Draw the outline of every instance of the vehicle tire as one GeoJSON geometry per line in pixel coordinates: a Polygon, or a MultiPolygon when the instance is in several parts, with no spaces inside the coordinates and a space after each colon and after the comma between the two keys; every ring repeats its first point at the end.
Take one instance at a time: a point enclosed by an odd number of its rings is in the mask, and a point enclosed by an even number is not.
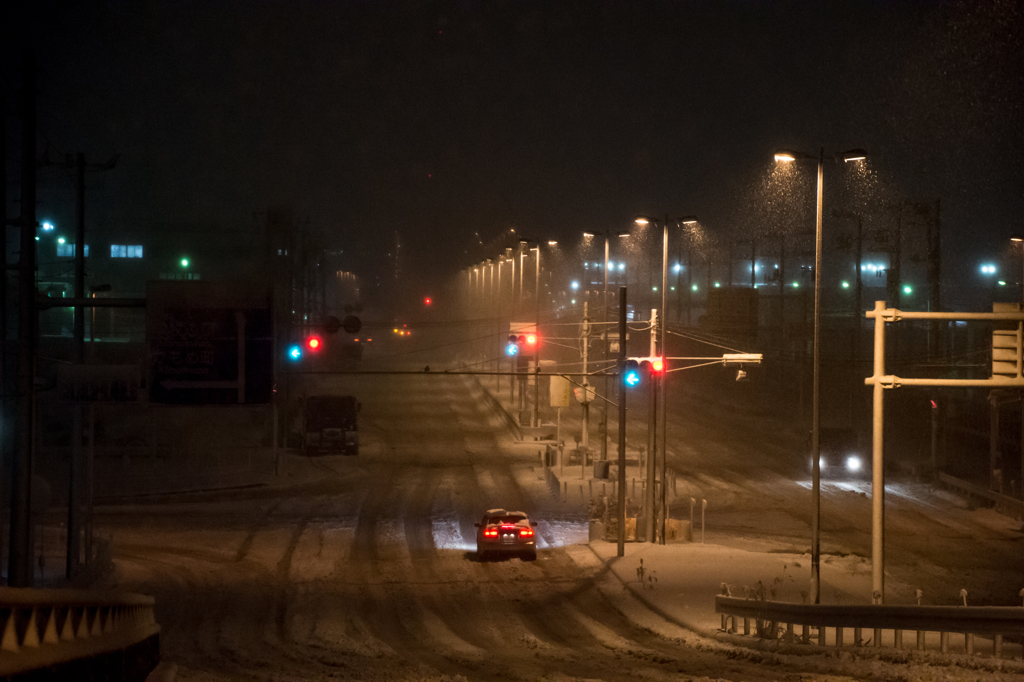
{"type": "Polygon", "coordinates": [[[488,557],[488,556],[487,552],[479,548],[477,550],[477,557],[479,561],[485,561],[488,557]]]}
{"type": "Polygon", "coordinates": [[[523,561],[534,561],[537,559],[537,555],[535,551],[528,551],[523,556],[523,561]]]}

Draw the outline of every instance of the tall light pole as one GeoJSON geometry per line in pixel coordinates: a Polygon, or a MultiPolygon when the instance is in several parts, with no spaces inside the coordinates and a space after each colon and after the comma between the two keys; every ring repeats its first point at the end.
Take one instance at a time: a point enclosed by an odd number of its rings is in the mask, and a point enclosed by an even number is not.
{"type": "MultiPolygon", "coordinates": [[[[663,358],[663,370],[658,381],[659,398],[657,407],[658,417],[661,425],[659,448],[661,455],[660,477],[661,481],[660,499],[658,503],[661,515],[660,532],[661,544],[665,544],[665,537],[667,514],[667,424],[666,391],[668,364],[666,348],[667,334],[667,289],[669,218],[666,214],[663,224],[661,296],[661,310],[658,328],[658,352],[663,358]]],[[[698,219],[693,216],[686,216],[674,222],[680,225],[695,225],[698,219]]],[[[639,217],[634,221],[640,225],[659,222],[653,218],[639,217]]],[[[654,501],[653,485],[648,499],[654,501]]],[[[654,542],[653,533],[648,536],[648,542],[654,542]]],[[[650,508],[653,516],[654,504],[650,508]]]]}
{"type": "MultiPolygon", "coordinates": [[[[600,233],[590,232],[584,232],[583,237],[592,238],[599,234],[604,235],[604,262],[603,266],[604,274],[603,300],[604,314],[604,322],[602,335],[604,344],[604,356],[605,365],[607,369],[609,357],[608,329],[610,325],[610,309],[608,295],[609,278],[608,274],[610,247],[610,238],[613,233],[620,238],[625,238],[629,236],[629,232],[611,232],[605,231],[600,233]]],[[[602,401],[603,409],[603,421],[604,425],[601,450],[601,461],[606,461],[608,457],[608,401],[602,401]]],[[[608,395],[608,378],[605,372],[604,391],[608,395]]],[[[620,339],[620,343],[624,343],[625,339],[620,339]]]]}
{"type": "MultiPolygon", "coordinates": [[[[1021,482],[1019,486],[1019,493],[1022,499],[1024,499],[1024,393],[1022,393],[1021,400],[1021,418],[1022,422],[1021,431],[1021,472],[1019,479],[1021,482]]],[[[1024,310],[1024,237],[1018,236],[1013,236],[1010,241],[1017,244],[1021,248],[1022,266],[1022,290],[1021,309],[1024,310]]]]}
{"type": "MultiPolygon", "coordinates": [[[[815,277],[813,325],[813,337],[812,426],[811,434],[812,446],[812,495],[813,499],[811,561],[811,596],[814,604],[820,604],[820,352],[820,294],[822,250],[823,182],[824,149],[820,148],[817,158],[817,193],[814,273],[815,277]]],[[[880,517],[883,510],[884,481],[882,467],[876,462],[874,467],[872,489],[873,513],[880,517]]],[[[790,151],[778,151],[774,157],[777,162],[785,163],[800,160],[814,160],[814,156],[790,151]]],[[[882,555],[881,538],[873,538],[872,557],[873,568],[882,566],[882,555]]],[[[847,162],[862,161],[867,154],[860,149],[837,155],[847,162]]],[[[881,592],[881,585],[873,586],[873,591],[881,592]]]]}

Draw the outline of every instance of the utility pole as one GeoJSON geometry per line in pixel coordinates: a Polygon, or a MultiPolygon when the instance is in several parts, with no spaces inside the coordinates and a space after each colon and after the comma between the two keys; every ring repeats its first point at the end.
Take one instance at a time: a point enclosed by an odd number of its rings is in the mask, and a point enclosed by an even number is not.
{"type": "MultiPolygon", "coordinates": [[[[81,478],[83,458],[82,446],[84,435],[84,405],[77,401],[73,407],[72,444],[71,459],[69,465],[66,564],[66,577],[70,580],[77,576],[81,546],[81,478]]],[[[95,164],[87,168],[84,154],[80,151],[73,160],[76,174],[76,225],[74,249],[75,266],[74,279],[74,295],[76,299],[83,299],[85,295],[85,170],[104,171],[112,169],[116,163],[117,156],[102,164],[95,164]]],[[[77,305],[73,310],[74,315],[73,330],[73,362],[80,367],[85,361],[84,329],[85,325],[85,308],[77,305]]],[[[86,544],[86,561],[91,562],[92,511],[86,517],[86,535],[89,539],[86,544]]],[[[92,497],[94,468],[91,455],[87,472],[89,496],[87,508],[92,509],[92,497]]],[[[68,165],[72,162],[69,156],[68,165]]]]}
{"type": "MultiPolygon", "coordinates": [[[[610,355],[608,335],[608,329],[610,321],[610,313],[608,293],[609,278],[608,273],[609,251],[610,253],[609,238],[606,232],[605,238],[604,261],[604,285],[603,289],[604,323],[603,331],[605,368],[607,368],[610,355]]],[[[606,400],[602,406],[601,439],[601,461],[608,461],[608,406],[606,400]]],[[[604,376],[604,395],[610,394],[607,374],[604,376]]],[[[621,340],[624,344],[625,337],[621,340]]]]}
{"type": "Polygon", "coordinates": [[[538,240],[536,247],[537,252],[535,284],[535,331],[537,338],[535,353],[534,399],[532,419],[532,426],[536,427],[540,427],[539,404],[540,362],[539,351],[542,343],[540,333],[540,269],[541,245],[538,240]]]}
{"type": "Polygon", "coordinates": [[[13,455],[8,585],[14,587],[31,587],[33,574],[31,564],[30,529],[33,403],[34,394],[35,310],[36,157],[35,58],[32,49],[25,49],[22,66],[23,75],[20,108],[22,129],[21,162],[21,204],[19,269],[18,379],[16,393],[18,397],[17,447],[13,455]]]}
{"type": "Polygon", "coordinates": [[[589,401],[588,362],[588,356],[590,329],[590,324],[588,306],[588,302],[583,302],[583,327],[582,331],[583,339],[583,354],[582,358],[583,384],[582,419],[583,426],[581,437],[581,446],[583,450],[584,464],[586,461],[586,455],[589,445],[589,401]]]}
{"type": "MultiPolygon", "coordinates": [[[[667,298],[668,238],[668,216],[666,215],[663,237],[663,260],[661,290],[662,294],[662,316],[658,319],[657,332],[657,348],[663,358],[662,372],[657,376],[658,388],[660,399],[658,403],[658,418],[663,426],[660,435],[661,466],[660,473],[661,484],[660,497],[661,520],[660,525],[660,543],[665,545],[668,513],[667,500],[667,404],[666,388],[668,372],[667,347],[667,317],[666,312],[667,298]]],[[[654,330],[652,330],[652,346],[654,339],[654,330]]],[[[685,217],[682,225],[687,225],[685,217]]],[[[652,355],[660,354],[653,351],[652,355]]]]}
{"type": "MultiPolygon", "coordinates": [[[[72,445],[71,460],[69,464],[69,480],[66,561],[66,578],[70,580],[77,576],[80,552],[80,478],[82,458],[83,406],[80,401],[76,401],[73,410],[72,445]]],[[[76,299],[84,298],[85,204],[85,158],[83,152],[78,152],[75,159],[76,177],[76,219],[74,295],[76,299]]],[[[84,307],[77,306],[73,309],[74,317],[73,329],[74,337],[74,363],[80,367],[84,361],[84,307]]]]}
{"type": "Polygon", "coordinates": [[[618,531],[617,556],[624,557],[625,527],[625,519],[626,515],[625,502],[626,474],[625,456],[626,442],[626,393],[623,375],[627,357],[626,350],[626,331],[627,289],[623,285],[619,290],[619,351],[617,380],[619,401],[618,410],[619,423],[618,428],[618,489],[617,493],[618,531]]]}
{"type": "MultiPolygon", "coordinates": [[[[7,411],[8,385],[8,374],[6,365],[7,325],[7,280],[8,276],[7,265],[7,166],[4,162],[0,175],[0,197],[2,197],[3,215],[3,228],[0,234],[3,238],[0,278],[0,481],[4,480],[3,466],[6,459],[9,423],[7,411]]],[[[0,158],[6,159],[6,134],[0,140],[0,158]]],[[[3,524],[0,520],[0,564],[2,564],[4,536],[2,530],[3,524]]],[[[2,489],[0,489],[0,510],[4,508],[2,489]]]]}
{"type": "MultiPolygon", "coordinates": [[[[651,543],[655,542],[656,467],[657,459],[656,449],[657,445],[657,425],[656,421],[657,411],[657,375],[653,371],[648,378],[649,412],[647,450],[647,479],[644,503],[645,511],[645,537],[647,542],[651,543]]],[[[651,328],[649,350],[648,356],[656,356],[656,349],[657,332],[659,325],[659,317],[657,309],[651,309],[651,328]]]]}

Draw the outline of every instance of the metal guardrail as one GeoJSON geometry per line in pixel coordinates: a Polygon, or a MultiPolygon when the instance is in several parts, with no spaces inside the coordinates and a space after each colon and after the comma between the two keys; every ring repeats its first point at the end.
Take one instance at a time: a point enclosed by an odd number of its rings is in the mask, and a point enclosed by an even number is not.
{"type": "Polygon", "coordinates": [[[37,675],[42,671],[49,671],[55,679],[72,679],[143,680],[159,661],[159,627],[154,618],[154,597],[127,593],[93,592],[65,589],[41,589],[0,587],[0,679],[15,680],[26,674],[37,675]]]}
{"type": "Polygon", "coordinates": [[[755,622],[755,635],[767,639],[783,638],[796,643],[811,643],[811,628],[817,628],[817,645],[826,646],[828,629],[834,632],[832,640],[835,646],[842,647],[844,643],[844,628],[854,628],[853,645],[863,645],[862,630],[872,631],[871,643],[876,647],[882,646],[882,631],[893,631],[893,647],[902,648],[902,631],[917,631],[917,650],[926,650],[926,633],[939,633],[940,652],[949,653],[949,633],[964,634],[964,652],[973,656],[975,635],[993,639],[992,653],[995,658],[1002,658],[1004,640],[1024,642],[1024,607],[976,607],[897,605],[812,605],[739,598],[719,595],[716,599],[716,613],[722,614],[722,631],[737,632],[737,619],[743,619],[743,635],[750,635],[751,620],[755,622]],[[801,625],[801,634],[796,633],[796,625],[801,625]]]}
{"type": "Polygon", "coordinates": [[[1024,518],[1024,501],[1019,500],[968,481],[951,476],[943,472],[938,472],[938,479],[943,484],[991,501],[995,504],[997,509],[1004,510],[1024,518]]]}

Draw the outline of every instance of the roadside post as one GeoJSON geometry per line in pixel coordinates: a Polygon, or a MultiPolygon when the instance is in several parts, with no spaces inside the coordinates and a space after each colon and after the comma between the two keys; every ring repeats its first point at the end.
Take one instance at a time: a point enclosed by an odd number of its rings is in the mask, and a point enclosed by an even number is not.
{"type": "Polygon", "coordinates": [[[619,398],[618,413],[619,420],[618,433],[618,474],[617,479],[618,531],[617,556],[624,557],[625,529],[625,523],[626,511],[625,507],[626,469],[625,465],[626,435],[626,388],[623,378],[624,371],[627,359],[626,338],[627,288],[623,286],[619,288],[619,339],[618,377],[617,381],[619,398]]]}

